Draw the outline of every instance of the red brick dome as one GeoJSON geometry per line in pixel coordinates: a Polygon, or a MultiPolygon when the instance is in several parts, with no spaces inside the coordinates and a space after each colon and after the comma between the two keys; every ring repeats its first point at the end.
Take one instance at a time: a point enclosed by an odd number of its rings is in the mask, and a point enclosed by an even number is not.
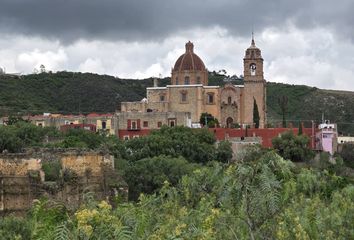
{"type": "Polygon", "coordinates": [[[198,55],[196,55],[193,51],[194,46],[192,42],[191,43],[190,41],[186,43],[186,52],[178,58],[173,69],[173,71],[196,70],[201,71],[202,71],[206,70],[203,62],[198,55]]]}

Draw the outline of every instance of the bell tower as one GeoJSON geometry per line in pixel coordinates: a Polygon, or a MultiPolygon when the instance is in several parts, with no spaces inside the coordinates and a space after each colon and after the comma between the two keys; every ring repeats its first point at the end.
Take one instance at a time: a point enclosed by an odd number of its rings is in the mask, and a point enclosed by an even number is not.
{"type": "Polygon", "coordinates": [[[254,127],[254,117],[255,105],[258,111],[259,117],[259,128],[264,128],[266,124],[266,82],[264,78],[263,71],[263,59],[261,54],[261,50],[257,47],[254,40],[253,33],[250,47],[246,49],[245,56],[243,60],[244,62],[244,116],[244,121],[243,123],[254,127]]]}

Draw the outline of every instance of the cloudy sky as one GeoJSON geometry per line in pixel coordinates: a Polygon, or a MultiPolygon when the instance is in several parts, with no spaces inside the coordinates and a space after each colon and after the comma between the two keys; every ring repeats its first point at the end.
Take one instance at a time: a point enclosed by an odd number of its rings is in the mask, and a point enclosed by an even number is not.
{"type": "Polygon", "coordinates": [[[256,44],[261,48],[265,63],[265,76],[268,81],[296,84],[304,84],[329,89],[354,90],[354,0],[172,0],[0,0],[0,66],[10,72],[31,73],[43,63],[48,70],[57,71],[61,70],[91,72],[113,75],[123,78],[142,78],[161,75],[168,76],[175,61],[184,51],[184,44],[190,39],[195,45],[195,51],[203,60],[209,70],[225,69],[230,75],[242,73],[242,60],[245,50],[250,44],[251,33],[254,28],[256,44]]]}

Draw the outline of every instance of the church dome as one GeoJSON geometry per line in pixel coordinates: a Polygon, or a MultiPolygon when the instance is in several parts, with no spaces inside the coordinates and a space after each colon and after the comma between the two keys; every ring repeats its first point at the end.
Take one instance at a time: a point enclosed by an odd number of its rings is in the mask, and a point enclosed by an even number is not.
{"type": "Polygon", "coordinates": [[[206,71],[205,66],[203,62],[200,57],[193,52],[194,44],[190,41],[186,43],[186,52],[178,58],[174,66],[173,71],[195,70],[200,71],[206,71]]]}

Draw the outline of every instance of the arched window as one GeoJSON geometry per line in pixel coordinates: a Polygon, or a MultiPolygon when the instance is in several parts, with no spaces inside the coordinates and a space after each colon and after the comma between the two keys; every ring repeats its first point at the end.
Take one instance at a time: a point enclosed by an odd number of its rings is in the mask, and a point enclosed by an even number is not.
{"type": "Polygon", "coordinates": [[[228,98],[228,104],[231,104],[232,103],[232,99],[230,95],[228,98]]]}
{"type": "Polygon", "coordinates": [[[189,85],[190,84],[190,80],[189,76],[186,76],[185,79],[184,83],[185,85],[189,85]]]}
{"type": "Polygon", "coordinates": [[[176,77],[175,81],[176,79],[176,83],[174,84],[178,85],[179,84],[178,79],[178,77],[176,77]]]}
{"type": "Polygon", "coordinates": [[[255,76],[256,74],[256,64],[252,63],[250,66],[250,70],[251,76],[255,76]]]}

